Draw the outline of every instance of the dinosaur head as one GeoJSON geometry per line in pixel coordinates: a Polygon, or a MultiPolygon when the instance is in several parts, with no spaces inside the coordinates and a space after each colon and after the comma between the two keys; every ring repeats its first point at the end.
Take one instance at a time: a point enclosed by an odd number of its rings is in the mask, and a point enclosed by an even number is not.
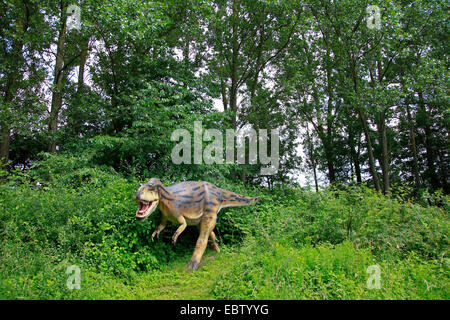
{"type": "Polygon", "coordinates": [[[137,192],[135,201],[138,203],[138,208],[136,212],[136,218],[143,221],[155,211],[158,205],[159,201],[159,195],[157,187],[158,183],[160,183],[158,179],[152,178],[146,183],[140,186],[137,192]]]}

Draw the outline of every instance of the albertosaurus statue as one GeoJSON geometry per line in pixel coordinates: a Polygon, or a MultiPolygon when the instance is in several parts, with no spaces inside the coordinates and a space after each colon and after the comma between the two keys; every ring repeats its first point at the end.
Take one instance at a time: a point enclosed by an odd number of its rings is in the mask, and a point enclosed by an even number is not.
{"type": "Polygon", "coordinates": [[[177,223],[180,225],[174,234],[172,238],[173,243],[175,244],[180,234],[184,231],[186,227],[194,225],[198,226],[200,232],[193,255],[186,267],[189,270],[197,270],[209,238],[211,241],[213,249],[220,253],[216,237],[213,231],[216,224],[217,216],[218,212],[223,208],[228,207],[250,205],[262,200],[260,197],[248,197],[223,189],[219,188],[208,182],[190,181],[182,182],[166,187],[157,178],[152,178],[138,189],[135,200],[138,204],[138,208],[136,214],[136,218],[142,221],[152,214],[159,205],[162,216],[161,221],[159,225],[152,235],[152,242],[155,236],[159,237],[160,232],[166,227],[167,221],[177,223]]]}

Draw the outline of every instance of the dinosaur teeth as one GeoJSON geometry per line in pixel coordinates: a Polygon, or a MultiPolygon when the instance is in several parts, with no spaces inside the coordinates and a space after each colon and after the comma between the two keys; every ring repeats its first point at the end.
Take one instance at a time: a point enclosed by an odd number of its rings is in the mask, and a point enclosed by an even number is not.
{"type": "Polygon", "coordinates": [[[138,203],[138,207],[136,213],[136,217],[141,221],[145,220],[156,208],[158,203],[158,199],[150,201],[144,200],[137,200],[138,203]]]}
{"type": "Polygon", "coordinates": [[[139,205],[138,212],[139,214],[143,214],[148,210],[151,205],[152,202],[144,203],[145,202],[140,202],[139,205]]]}

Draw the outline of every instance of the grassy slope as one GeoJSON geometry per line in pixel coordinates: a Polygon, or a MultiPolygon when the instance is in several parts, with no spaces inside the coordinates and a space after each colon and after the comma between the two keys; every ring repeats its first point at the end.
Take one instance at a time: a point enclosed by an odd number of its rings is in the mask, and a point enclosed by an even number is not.
{"type": "Polygon", "coordinates": [[[157,217],[145,223],[136,223],[134,216],[135,204],[132,200],[136,185],[117,178],[106,184],[99,179],[98,186],[86,181],[88,188],[49,187],[38,190],[26,184],[0,186],[0,299],[291,299],[450,299],[450,278],[448,253],[448,236],[450,228],[448,217],[448,196],[443,208],[422,206],[386,198],[370,190],[362,188],[317,193],[294,190],[261,191],[229,186],[230,190],[251,196],[262,195],[265,201],[255,207],[235,208],[221,211],[218,224],[222,239],[230,245],[221,245],[221,254],[208,249],[203,260],[203,265],[197,273],[185,273],[183,270],[192,253],[195,243],[195,236],[186,231],[175,248],[170,243],[170,227],[160,240],[154,243],[147,241],[157,224],[157,217]],[[382,269],[382,290],[367,290],[366,267],[377,263],[382,269]],[[73,264],[81,266],[82,289],[69,291],[66,286],[67,277],[66,268],[73,264]]]}
{"type": "Polygon", "coordinates": [[[181,256],[169,264],[162,270],[141,273],[126,283],[124,283],[123,279],[89,271],[82,273],[82,278],[81,289],[70,291],[65,289],[66,294],[65,298],[78,299],[110,299],[157,300],[181,300],[185,299],[202,300],[216,299],[212,293],[214,286],[221,273],[230,269],[234,254],[230,252],[223,252],[219,254],[212,250],[208,250],[204,256],[201,267],[197,272],[191,273],[185,272],[184,268],[189,258],[187,255],[181,256]]]}
{"type": "Polygon", "coordinates": [[[221,253],[208,249],[203,258],[201,267],[197,272],[189,273],[183,271],[190,254],[181,255],[169,263],[161,270],[150,271],[137,274],[128,280],[108,274],[82,269],[81,289],[69,291],[66,287],[66,280],[68,276],[63,274],[68,263],[63,263],[50,271],[45,270],[34,276],[17,277],[12,274],[1,279],[0,296],[4,299],[127,299],[138,300],[153,299],[157,300],[210,299],[446,299],[450,299],[449,274],[448,263],[439,263],[429,264],[419,260],[410,259],[394,262],[378,262],[382,270],[382,290],[368,290],[366,286],[367,275],[365,269],[371,262],[372,257],[367,251],[355,248],[350,244],[333,247],[326,246],[304,248],[297,252],[276,244],[273,249],[268,249],[265,254],[251,253],[251,245],[240,250],[223,248],[221,253]]]}
{"type": "MultiPolygon", "coordinates": [[[[382,278],[380,290],[368,290],[366,283],[368,275],[364,272],[367,264],[362,261],[368,257],[357,249],[351,249],[351,254],[347,256],[338,248],[324,248],[322,254],[316,255],[317,260],[309,260],[308,256],[317,252],[317,248],[309,248],[302,251],[300,255],[305,263],[303,265],[295,264],[291,269],[286,261],[290,259],[296,260],[295,254],[286,260],[282,256],[275,257],[279,263],[274,267],[270,265],[274,262],[266,259],[266,269],[256,271],[261,275],[260,279],[255,278],[255,269],[247,264],[253,264],[256,257],[249,257],[249,253],[224,250],[220,254],[209,249],[205,254],[201,267],[197,272],[189,273],[184,271],[188,255],[181,256],[161,270],[143,273],[124,284],[120,279],[91,272],[84,274],[81,290],[67,291],[64,298],[87,299],[149,299],[153,300],[214,299],[446,299],[450,299],[448,276],[448,266],[440,265],[425,265],[420,261],[407,260],[394,263],[381,262],[382,278]],[[350,257],[347,261],[347,274],[333,267],[337,262],[350,257]],[[308,266],[308,262],[316,262],[317,266],[308,266]]],[[[272,252],[266,256],[272,257],[272,252]]]]}
{"type": "Polygon", "coordinates": [[[191,273],[184,272],[184,268],[189,257],[183,257],[169,265],[164,271],[146,273],[140,277],[130,286],[125,287],[123,291],[117,296],[111,296],[111,298],[152,299],[172,300],[193,299],[213,299],[212,290],[219,274],[228,268],[231,256],[225,253],[220,254],[210,251],[203,257],[203,265],[197,272],[191,273]]]}

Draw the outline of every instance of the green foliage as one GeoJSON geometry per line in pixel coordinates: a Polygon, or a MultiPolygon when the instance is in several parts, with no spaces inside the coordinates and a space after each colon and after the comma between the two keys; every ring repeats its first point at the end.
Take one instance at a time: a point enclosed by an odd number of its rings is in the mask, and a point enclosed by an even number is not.
{"type": "MultiPolygon", "coordinates": [[[[70,173],[63,173],[56,168],[51,173],[53,179],[58,173],[58,182],[38,187],[30,183],[23,183],[19,185],[15,182],[0,185],[0,213],[3,260],[2,266],[6,269],[13,266],[23,272],[33,274],[49,263],[59,262],[71,258],[91,270],[113,274],[120,277],[128,277],[136,271],[154,270],[171,260],[175,254],[172,245],[164,243],[151,243],[150,236],[157,223],[156,218],[147,223],[139,223],[134,216],[136,208],[133,198],[138,185],[137,181],[128,182],[121,177],[95,169],[84,168],[70,173]],[[14,259],[22,260],[27,254],[37,258],[27,262],[15,263],[14,259]],[[24,253],[19,253],[21,247],[24,253]]],[[[70,168],[70,158],[66,164],[70,168]]]]}
{"type": "Polygon", "coordinates": [[[289,243],[300,246],[305,243],[318,244],[325,242],[337,244],[345,240],[350,240],[358,246],[370,248],[374,254],[381,255],[403,256],[413,251],[427,258],[439,258],[448,249],[449,241],[448,237],[450,225],[447,211],[434,206],[424,207],[408,202],[401,202],[395,199],[388,198],[366,187],[349,187],[339,190],[331,188],[319,193],[297,191],[288,196],[284,191],[283,201],[267,200],[257,207],[261,225],[254,228],[253,233],[266,232],[278,241],[284,239],[289,243]],[[276,223],[279,218],[284,223],[276,223]]]}
{"type": "Polygon", "coordinates": [[[81,1],[81,29],[66,28],[68,0],[56,2],[0,0],[0,215],[0,298],[28,298],[32,299],[170,297],[230,298],[357,299],[375,298],[400,299],[448,299],[449,194],[448,101],[448,11],[444,2],[423,0],[411,1],[376,0],[382,19],[381,30],[368,28],[367,1],[198,1],[194,0],[140,1],[81,1]],[[243,195],[260,197],[265,201],[252,207],[228,208],[220,211],[216,228],[222,251],[216,260],[208,260],[199,273],[191,276],[178,272],[188,259],[198,234],[194,228],[185,231],[175,247],[169,242],[175,227],[170,225],[156,242],[149,241],[160,216],[158,211],[144,223],[136,222],[134,196],[140,182],[156,176],[165,184],[186,180],[205,180],[243,195]],[[170,153],[177,142],[170,139],[175,129],[187,129],[192,136],[195,121],[201,121],[205,129],[280,129],[279,168],[277,175],[261,176],[261,165],[173,164],[170,153]],[[367,291],[365,268],[374,262],[380,265],[385,280],[381,291],[367,291]],[[69,291],[65,286],[65,269],[74,263],[83,269],[83,291],[69,291]],[[313,170],[317,188],[323,184],[323,173],[330,185],[317,193],[295,188],[299,174],[306,175],[313,170]],[[365,183],[385,192],[385,196],[367,187],[365,183]],[[200,288],[204,276],[208,287],[200,288]]]}
{"type": "Polygon", "coordinates": [[[334,248],[330,245],[323,245],[316,248],[309,246],[297,250],[291,247],[286,247],[276,242],[263,250],[256,249],[260,244],[248,245],[243,251],[238,264],[217,281],[213,291],[217,298],[222,299],[348,299],[352,295],[348,288],[355,292],[364,285],[365,274],[365,266],[370,265],[370,255],[368,251],[356,250],[348,241],[334,248]]]}
{"type": "Polygon", "coordinates": [[[450,295],[448,284],[448,277],[449,267],[448,263],[437,261],[425,261],[412,254],[404,260],[394,261],[379,261],[366,249],[358,249],[347,240],[337,245],[325,244],[314,247],[309,245],[296,249],[276,243],[268,246],[261,250],[261,244],[254,242],[247,245],[241,252],[238,258],[234,258],[236,262],[232,268],[218,277],[212,291],[217,299],[320,299],[324,300],[335,299],[447,299],[450,295]],[[376,264],[380,269],[380,289],[368,289],[367,282],[369,275],[366,268],[376,264]]]}
{"type": "MultiPolygon", "coordinates": [[[[221,209],[216,229],[222,246],[221,262],[209,261],[205,267],[209,289],[202,288],[201,294],[223,299],[362,299],[372,298],[393,299],[421,299],[448,298],[448,260],[445,256],[448,246],[449,221],[446,210],[433,206],[422,206],[386,197],[365,187],[331,188],[318,193],[291,188],[275,189],[252,188],[225,180],[214,182],[219,186],[246,195],[263,197],[263,202],[251,207],[221,209]],[[366,267],[377,263],[383,271],[383,290],[367,290],[366,285],[366,267]]],[[[142,224],[133,217],[136,207],[133,198],[139,182],[134,178],[125,179],[112,171],[95,166],[76,167],[86,162],[68,157],[48,155],[28,173],[11,176],[0,185],[0,198],[1,278],[0,295],[5,298],[23,297],[40,299],[136,297],[128,290],[136,282],[144,287],[144,280],[157,286],[165,281],[175,288],[184,285],[170,265],[184,266],[192,251],[198,231],[187,228],[176,247],[169,242],[175,228],[169,226],[158,241],[150,242],[151,234],[159,221],[159,212],[142,224]],[[83,291],[69,291],[65,286],[67,266],[74,264],[80,266],[84,273],[83,291]],[[104,285],[96,289],[97,282],[104,285]]],[[[164,297],[170,297],[170,293],[163,292],[164,297]]],[[[445,196],[435,195],[444,201],[445,196]]]]}
{"type": "Polygon", "coordinates": [[[449,227],[448,212],[434,206],[423,206],[386,197],[368,188],[354,186],[328,189],[318,193],[295,190],[277,190],[263,194],[264,202],[255,208],[256,218],[249,222],[252,227],[247,230],[247,237],[237,257],[232,258],[237,262],[219,277],[211,291],[217,299],[445,299],[449,297],[448,276],[450,267],[446,256],[449,246],[449,227]],[[376,264],[381,268],[381,290],[369,290],[366,285],[368,266],[376,264]]]}

